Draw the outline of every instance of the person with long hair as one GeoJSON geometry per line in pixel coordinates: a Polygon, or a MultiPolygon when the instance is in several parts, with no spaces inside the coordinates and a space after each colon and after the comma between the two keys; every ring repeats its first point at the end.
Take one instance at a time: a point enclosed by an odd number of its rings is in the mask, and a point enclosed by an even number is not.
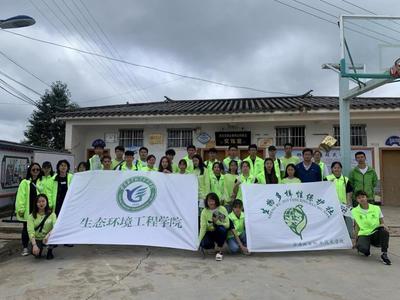
{"type": "Polygon", "coordinates": [[[225,201],[224,205],[226,209],[227,209],[229,213],[231,210],[231,203],[235,200],[236,194],[234,193],[234,189],[235,183],[239,176],[238,173],[238,167],[239,169],[238,162],[235,160],[231,160],[228,167],[228,172],[224,174],[224,192],[225,196],[224,197],[225,201]]]}
{"type": "Polygon", "coordinates": [[[208,172],[203,162],[203,161],[202,157],[198,154],[194,154],[192,158],[193,168],[192,174],[196,175],[196,176],[198,180],[198,194],[199,208],[202,209],[203,207],[204,199],[208,193],[209,191],[208,181],[209,182],[208,176],[208,172]]]}
{"type": "Polygon", "coordinates": [[[60,160],[57,164],[56,171],[56,175],[53,176],[51,191],[51,199],[49,199],[49,204],[54,210],[56,216],[58,216],[62,207],[66,194],[71,183],[73,175],[69,173],[70,167],[70,163],[66,160],[60,160]]]}
{"type": "Polygon", "coordinates": [[[15,210],[17,220],[22,221],[23,227],[21,235],[21,239],[23,248],[22,252],[22,256],[26,256],[29,255],[28,245],[29,243],[29,237],[27,229],[27,221],[29,216],[32,212],[36,204],[37,195],[44,192],[45,188],[41,180],[43,175],[40,165],[37,163],[32,163],[28,168],[26,178],[21,181],[19,185],[16,197],[15,210]]]}
{"type": "Polygon", "coordinates": [[[220,203],[219,197],[214,193],[209,193],[205,198],[204,204],[205,208],[202,210],[200,218],[200,231],[199,233],[200,249],[204,254],[203,249],[215,249],[216,253],[216,260],[220,262],[223,258],[223,254],[222,249],[226,240],[228,231],[230,224],[227,210],[220,203]]]}
{"type": "Polygon", "coordinates": [[[258,183],[263,184],[278,184],[279,182],[278,176],[276,175],[274,165],[274,160],[271,158],[266,158],[264,161],[264,167],[262,172],[257,175],[257,179],[258,183]]]}
{"type": "Polygon", "coordinates": [[[212,171],[213,171],[209,176],[209,186],[210,192],[213,192],[217,194],[220,199],[221,203],[225,203],[224,179],[225,175],[222,172],[223,165],[218,161],[213,163],[212,167],[212,171]]]}
{"type": "MultiPolygon", "coordinates": [[[[32,253],[36,258],[40,258],[42,254],[44,247],[46,247],[47,241],[56,221],[56,216],[50,208],[48,198],[45,194],[39,194],[36,199],[34,208],[32,212],[28,218],[27,225],[28,235],[31,242],[32,248],[32,253]]],[[[53,259],[54,257],[52,252],[53,248],[52,246],[47,246],[47,250],[46,259],[53,259]]]]}
{"type": "Polygon", "coordinates": [[[173,172],[172,167],[171,161],[167,156],[163,156],[160,160],[158,171],[161,172],[169,174],[173,172]]]}
{"type": "Polygon", "coordinates": [[[88,166],[86,162],[82,161],[78,164],[78,165],[76,169],[76,170],[79,174],[79,172],[84,172],[88,170],[88,166]]]}
{"type": "Polygon", "coordinates": [[[54,175],[53,167],[52,166],[51,162],[47,161],[46,161],[42,163],[42,169],[43,175],[41,179],[44,189],[44,191],[43,191],[49,198],[51,191],[50,187],[51,187],[52,178],[54,175]]]}
{"type": "Polygon", "coordinates": [[[242,192],[240,186],[243,184],[252,184],[257,183],[257,178],[250,174],[250,168],[251,166],[249,162],[245,161],[244,161],[240,163],[241,175],[236,179],[234,187],[234,191],[235,199],[243,200],[242,196],[242,192]]]}
{"type": "Polygon", "coordinates": [[[297,176],[296,172],[296,168],[294,164],[291,163],[286,166],[285,175],[286,176],[282,179],[281,183],[284,184],[301,183],[301,181],[297,176]]]}

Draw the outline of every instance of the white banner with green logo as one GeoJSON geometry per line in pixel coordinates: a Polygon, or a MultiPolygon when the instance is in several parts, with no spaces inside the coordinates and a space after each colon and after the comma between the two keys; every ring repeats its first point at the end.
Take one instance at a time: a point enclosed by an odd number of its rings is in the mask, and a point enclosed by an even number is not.
{"type": "Polygon", "coordinates": [[[258,184],[242,185],[243,198],[244,202],[247,245],[251,252],[271,252],[339,249],[350,249],[352,245],[344,220],[340,204],[336,192],[335,186],[330,182],[318,182],[317,183],[262,185],[258,184]]]}
{"type": "Polygon", "coordinates": [[[156,172],[103,171],[92,171],[75,174],[64,201],[60,214],[50,238],[49,244],[107,244],[144,245],[194,250],[198,249],[198,182],[194,175],[167,174],[156,172]]]}

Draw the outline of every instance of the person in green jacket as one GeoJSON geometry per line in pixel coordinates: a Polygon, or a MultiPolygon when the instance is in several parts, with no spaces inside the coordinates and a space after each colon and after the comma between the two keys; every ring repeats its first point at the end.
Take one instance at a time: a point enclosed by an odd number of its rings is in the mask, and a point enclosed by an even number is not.
{"type": "Polygon", "coordinates": [[[171,162],[171,161],[167,156],[163,156],[160,160],[158,171],[164,173],[169,174],[173,173],[171,162]]]}
{"type": "Polygon", "coordinates": [[[281,181],[282,184],[286,184],[301,183],[301,181],[296,175],[296,169],[294,164],[288,164],[286,167],[285,174],[284,178],[281,181]]]}
{"type": "Polygon", "coordinates": [[[88,170],[87,162],[81,161],[78,165],[76,169],[76,172],[84,172],[88,170]]]}
{"type": "MultiPolygon", "coordinates": [[[[374,169],[366,164],[366,157],[364,152],[360,151],[355,154],[356,162],[357,160],[358,164],[355,168],[353,168],[349,175],[349,180],[352,186],[355,193],[361,190],[367,193],[368,200],[371,204],[375,204],[375,189],[377,185],[378,180],[377,175],[374,169]]],[[[353,206],[357,205],[355,197],[353,195],[353,206]]]]}
{"type": "Polygon", "coordinates": [[[156,161],[156,157],[152,154],[151,154],[147,156],[147,164],[146,166],[141,168],[139,171],[158,171],[157,167],[155,165],[156,161]]]}
{"type": "Polygon", "coordinates": [[[227,157],[223,160],[224,170],[226,172],[228,172],[229,166],[230,161],[233,160],[237,161],[238,165],[241,165],[241,160],[238,156],[238,147],[235,145],[230,145],[228,148],[228,157],[227,157]]]}
{"type": "Polygon", "coordinates": [[[206,196],[209,192],[209,187],[208,185],[209,181],[208,172],[204,165],[201,155],[195,154],[192,158],[193,165],[193,169],[192,174],[196,175],[196,176],[198,180],[198,193],[199,209],[201,210],[203,207],[204,200],[206,196]]]}
{"type": "Polygon", "coordinates": [[[41,179],[42,183],[44,187],[44,191],[43,191],[49,198],[50,192],[49,188],[51,185],[50,183],[54,174],[53,168],[51,162],[47,161],[46,161],[42,163],[42,169],[43,175],[41,179]]]}
{"type": "Polygon", "coordinates": [[[112,163],[111,168],[114,170],[118,170],[120,166],[124,161],[124,157],[125,149],[123,146],[119,145],[114,148],[115,154],[115,159],[112,160],[112,163]]]}
{"type": "Polygon", "coordinates": [[[267,157],[264,161],[264,165],[262,170],[257,176],[257,183],[262,184],[278,184],[279,182],[278,176],[277,176],[275,172],[274,163],[273,159],[267,157]]]}
{"type": "Polygon", "coordinates": [[[299,157],[295,155],[294,157],[292,154],[293,148],[293,144],[291,143],[285,143],[284,147],[284,151],[285,155],[279,159],[282,161],[284,167],[285,169],[287,165],[291,163],[296,165],[300,163],[300,161],[301,161],[299,157]]]}
{"type": "Polygon", "coordinates": [[[137,171],[138,169],[136,167],[137,164],[134,164],[134,151],[128,150],[126,151],[125,152],[125,160],[118,168],[119,170],[124,171],[137,171]]]}
{"type": "Polygon", "coordinates": [[[244,184],[252,184],[257,183],[257,178],[251,175],[250,172],[250,165],[247,161],[243,161],[241,164],[241,175],[236,179],[234,187],[234,195],[235,199],[243,200],[242,196],[241,185],[244,184]]]}
{"type": "Polygon", "coordinates": [[[219,197],[214,193],[209,193],[205,199],[204,208],[201,213],[200,220],[200,230],[199,234],[200,250],[204,253],[204,249],[215,249],[217,253],[216,254],[216,260],[220,262],[223,258],[223,254],[222,249],[226,240],[227,236],[228,229],[230,228],[230,224],[227,211],[220,203],[219,197]]]}
{"type": "Polygon", "coordinates": [[[224,205],[228,212],[232,212],[231,204],[234,199],[235,201],[236,194],[234,193],[234,189],[235,183],[239,176],[238,173],[238,167],[239,169],[238,162],[235,160],[231,160],[229,164],[228,171],[228,172],[224,174],[224,192],[225,196],[224,197],[225,201],[224,205]]]}
{"type": "Polygon", "coordinates": [[[70,163],[66,160],[61,160],[57,163],[56,170],[57,173],[53,176],[53,180],[51,183],[51,197],[49,197],[49,205],[53,210],[57,217],[61,210],[66,195],[69,187],[71,183],[73,175],[69,173],[70,167],[70,163]]]}
{"type": "MultiPolygon", "coordinates": [[[[216,148],[210,148],[208,151],[208,161],[207,159],[204,163],[209,173],[209,175],[212,175],[213,173],[213,167],[215,162],[219,162],[217,158],[217,152],[216,148]]],[[[222,171],[224,171],[223,169],[222,171]]]]}
{"type": "Polygon", "coordinates": [[[268,157],[272,159],[274,163],[274,166],[276,177],[277,175],[279,182],[283,176],[285,172],[285,168],[281,160],[282,159],[280,159],[276,157],[277,149],[274,145],[272,145],[268,147],[268,157]]]}
{"type": "Polygon", "coordinates": [[[102,166],[102,170],[113,170],[112,165],[112,160],[110,156],[108,155],[103,155],[102,159],[101,160],[102,166]]]}
{"type": "Polygon", "coordinates": [[[196,147],[193,145],[188,145],[187,148],[187,155],[182,159],[186,160],[187,164],[187,169],[185,170],[189,173],[192,173],[194,168],[193,165],[193,160],[192,162],[193,157],[196,153],[196,147]]]}
{"type": "Polygon", "coordinates": [[[243,254],[249,254],[249,252],[246,246],[247,246],[245,227],[243,208],[243,204],[239,199],[235,199],[232,204],[233,211],[228,215],[231,223],[231,227],[227,237],[227,242],[229,249],[231,253],[238,253],[240,249],[243,254]]]}
{"type": "Polygon", "coordinates": [[[389,231],[384,222],[383,215],[379,206],[368,203],[368,194],[363,191],[357,191],[355,196],[358,206],[351,210],[355,223],[355,232],[356,240],[354,244],[358,251],[362,253],[366,256],[370,256],[370,246],[371,244],[377,247],[381,246],[381,259],[384,264],[391,265],[391,262],[387,255],[389,242],[389,231]]]}
{"type": "Polygon", "coordinates": [[[179,171],[178,174],[190,174],[187,171],[187,161],[185,159],[181,159],[178,164],[179,171]]]}
{"type": "Polygon", "coordinates": [[[93,141],[92,146],[94,149],[94,155],[90,158],[89,158],[87,163],[88,167],[88,170],[101,170],[102,168],[101,159],[104,153],[104,149],[106,146],[105,142],[101,139],[95,139],[97,140],[93,141]]]}
{"type": "MultiPolygon", "coordinates": [[[[42,254],[44,247],[46,247],[47,241],[55,224],[56,220],[56,215],[52,211],[49,206],[49,202],[47,196],[44,194],[39,194],[36,199],[35,207],[31,213],[28,218],[27,225],[28,235],[31,242],[32,248],[32,253],[36,258],[40,258],[42,254]]],[[[52,246],[47,246],[47,250],[46,259],[53,259],[54,257],[52,252],[53,248],[52,246]]]]}
{"type": "Polygon", "coordinates": [[[248,146],[249,156],[244,159],[243,161],[245,161],[249,162],[250,166],[250,173],[252,176],[256,176],[263,171],[264,166],[264,162],[263,159],[257,156],[257,151],[258,149],[256,145],[254,144],[252,144],[248,146]]]}
{"type": "Polygon", "coordinates": [[[166,149],[165,156],[170,160],[172,168],[173,173],[179,173],[179,168],[177,164],[173,161],[176,154],[175,150],[173,149],[168,149],[167,151],[166,149]]]}
{"type": "Polygon", "coordinates": [[[212,167],[213,172],[209,175],[209,191],[217,194],[222,204],[225,204],[225,192],[224,188],[225,182],[224,178],[225,176],[222,172],[222,168],[223,168],[222,164],[219,162],[214,162],[213,165],[213,169],[212,167]]]}
{"type": "Polygon", "coordinates": [[[321,159],[322,157],[322,152],[318,149],[314,151],[313,155],[313,159],[316,164],[320,166],[321,172],[321,178],[324,178],[329,175],[328,167],[326,165],[321,159]]]}
{"type": "Polygon", "coordinates": [[[144,147],[140,147],[139,150],[139,159],[136,160],[135,165],[135,169],[139,171],[146,167],[147,165],[147,164],[148,148],[144,147]]]}
{"type": "Polygon", "coordinates": [[[22,221],[23,227],[21,234],[21,238],[23,249],[21,255],[25,256],[29,255],[28,245],[29,243],[29,238],[27,228],[27,221],[29,216],[32,212],[35,206],[37,195],[44,192],[45,188],[42,183],[41,179],[43,175],[41,169],[40,165],[37,163],[32,163],[28,168],[26,178],[20,182],[16,196],[15,211],[17,220],[22,221]]]}

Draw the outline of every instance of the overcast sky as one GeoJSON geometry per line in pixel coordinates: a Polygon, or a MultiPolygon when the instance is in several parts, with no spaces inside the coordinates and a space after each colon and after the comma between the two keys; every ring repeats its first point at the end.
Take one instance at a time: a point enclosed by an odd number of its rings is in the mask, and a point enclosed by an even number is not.
{"type": "MultiPolygon", "coordinates": [[[[0,0],[0,19],[22,14],[35,17],[36,25],[25,28],[13,29],[14,32],[45,40],[123,59],[134,63],[151,66],[178,73],[230,84],[250,87],[266,91],[294,94],[302,94],[311,89],[314,95],[338,95],[338,76],[333,72],[321,69],[321,64],[328,62],[339,62],[339,27],[270,0],[251,0],[247,1],[231,0],[153,0],[131,1],[113,0],[0,0]],[[87,8],[95,20],[90,17],[87,8]]],[[[0,31],[0,51],[49,84],[58,80],[66,83],[72,95],[72,100],[82,106],[90,106],[163,100],[165,95],[173,99],[191,99],[277,96],[272,94],[232,88],[196,81],[94,57],[69,50],[41,43],[0,31]]],[[[0,90],[0,139],[20,142],[33,107],[0,90]]],[[[0,54],[0,70],[42,94],[47,87],[0,54]]],[[[353,3],[380,14],[389,15],[400,10],[400,0],[348,0],[353,3]]],[[[318,0],[279,0],[290,5],[295,6],[336,22],[334,18],[323,13],[301,5],[300,1],[336,16],[344,12],[318,0]]],[[[400,84],[391,84],[373,91],[369,96],[399,96],[400,84]]],[[[355,13],[366,13],[340,0],[324,1],[355,13]]],[[[36,101],[38,96],[11,81],[0,74],[1,78],[36,101]]],[[[400,38],[400,23],[398,27],[400,38]]]]}

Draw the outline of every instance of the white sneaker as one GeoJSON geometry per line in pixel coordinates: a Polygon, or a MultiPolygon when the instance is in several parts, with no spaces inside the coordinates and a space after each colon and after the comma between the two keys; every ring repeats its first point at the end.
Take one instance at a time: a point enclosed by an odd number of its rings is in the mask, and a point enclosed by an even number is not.
{"type": "Polygon", "coordinates": [[[215,261],[222,261],[223,259],[223,254],[220,252],[219,251],[216,255],[215,259],[217,260],[215,261]]]}
{"type": "Polygon", "coordinates": [[[29,255],[29,251],[28,248],[23,248],[21,255],[24,256],[28,256],[29,255]]]}

